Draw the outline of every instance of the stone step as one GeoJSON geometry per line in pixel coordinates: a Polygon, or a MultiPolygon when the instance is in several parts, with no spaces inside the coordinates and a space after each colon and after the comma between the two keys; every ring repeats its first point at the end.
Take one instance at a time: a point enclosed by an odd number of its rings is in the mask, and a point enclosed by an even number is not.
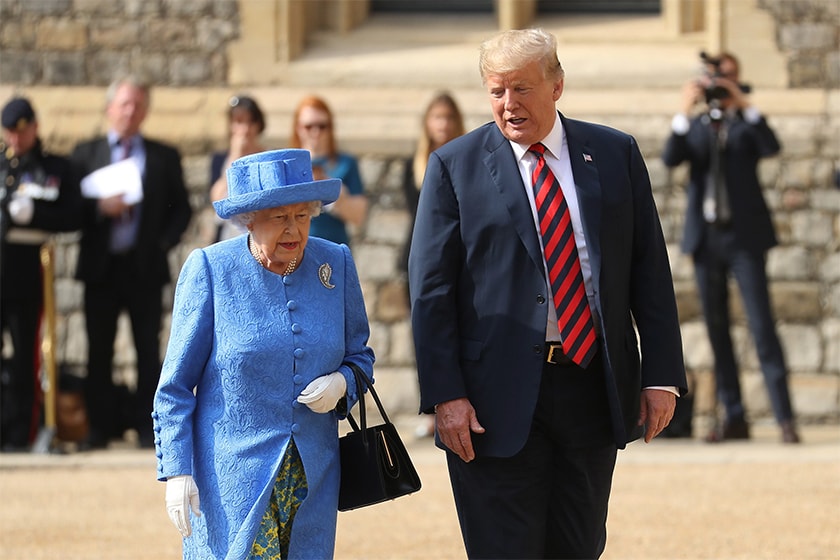
{"type": "MultiPolygon", "coordinates": [[[[282,82],[289,85],[316,87],[413,87],[461,89],[475,87],[479,82],[477,64],[479,43],[496,32],[495,21],[490,15],[386,15],[374,14],[358,28],[346,34],[323,32],[314,34],[301,58],[290,63],[282,82]]],[[[570,81],[578,87],[620,89],[631,87],[677,86],[700,68],[698,56],[703,36],[695,34],[673,37],[667,34],[664,22],[659,15],[565,15],[539,18],[534,24],[555,34],[558,39],[558,54],[570,81]]]]}
{"type": "MultiPolygon", "coordinates": [[[[199,154],[225,146],[227,99],[234,93],[246,92],[257,98],[267,114],[266,144],[271,147],[285,147],[290,132],[292,112],[300,98],[312,93],[324,97],[335,112],[338,139],[343,149],[356,153],[408,154],[419,134],[421,113],[434,93],[443,88],[452,92],[464,113],[468,130],[492,119],[477,69],[478,44],[497,31],[491,15],[411,15],[375,14],[360,27],[346,34],[316,32],[302,57],[289,64],[280,83],[254,88],[154,88],[151,112],[143,128],[147,134],[177,144],[185,154],[199,154]]],[[[658,15],[570,15],[541,18],[535,24],[556,33],[559,53],[566,72],[566,89],[557,106],[571,117],[592,120],[621,128],[652,144],[659,144],[668,129],[667,123],[678,106],[681,85],[697,73],[701,36],[670,37],[658,15]]],[[[21,91],[31,97],[40,116],[41,134],[52,150],[69,151],[79,139],[90,137],[104,128],[104,87],[42,87],[21,91]]],[[[773,117],[821,115],[840,107],[840,94],[817,90],[788,90],[756,87],[755,103],[773,117]]],[[[0,98],[6,99],[15,91],[14,86],[0,86],[0,98]]]]}

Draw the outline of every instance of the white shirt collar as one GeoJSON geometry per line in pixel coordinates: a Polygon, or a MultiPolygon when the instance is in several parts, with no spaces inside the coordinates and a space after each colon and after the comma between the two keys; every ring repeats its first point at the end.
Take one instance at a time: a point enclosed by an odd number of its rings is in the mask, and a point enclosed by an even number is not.
{"type": "MultiPolygon", "coordinates": [[[[555,123],[548,135],[539,142],[545,145],[547,150],[554,158],[559,159],[565,142],[565,132],[558,112],[555,111],[555,123]]],[[[513,150],[517,160],[519,162],[528,151],[531,145],[525,145],[510,141],[513,150]]]]}

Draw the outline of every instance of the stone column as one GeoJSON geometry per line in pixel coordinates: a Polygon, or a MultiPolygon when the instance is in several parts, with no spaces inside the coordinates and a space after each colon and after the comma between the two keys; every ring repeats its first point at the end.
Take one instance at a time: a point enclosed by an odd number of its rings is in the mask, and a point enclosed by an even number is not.
{"type": "Polygon", "coordinates": [[[721,19],[720,50],[730,51],[739,58],[742,67],[741,78],[746,82],[765,87],[788,87],[787,59],[778,49],[776,38],[776,21],[769,12],[758,7],[757,2],[741,0],[718,0],[722,6],[718,15],[721,19]]]}
{"type": "Polygon", "coordinates": [[[702,31],[705,27],[705,18],[704,3],[696,0],[663,0],[662,5],[662,15],[667,31],[673,36],[679,36],[686,33],[702,31]]]}
{"type": "Polygon", "coordinates": [[[532,23],[536,14],[536,0],[497,0],[496,7],[498,20],[499,30],[519,29],[524,28],[532,23]]]}

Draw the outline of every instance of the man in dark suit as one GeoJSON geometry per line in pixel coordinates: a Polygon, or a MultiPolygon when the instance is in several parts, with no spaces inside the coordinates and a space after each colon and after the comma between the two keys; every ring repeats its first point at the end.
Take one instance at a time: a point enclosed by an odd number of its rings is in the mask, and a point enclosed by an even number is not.
{"type": "Polygon", "coordinates": [[[120,415],[124,414],[112,378],[112,366],[118,317],[126,309],[131,323],[137,361],[137,385],[129,421],[137,431],[141,447],[152,447],[154,443],[151,418],[152,402],[160,371],[160,334],[162,315],[162,288],[171,280],[167,254],[179,241],[191,218],[191,210],[184,182],[179,153],[177,149],[141,136],[140,127],[149,110],[150,87],[131,75],[116,81],[108,88],[106,114],[109,127],[107,135],[79,144],[72,153],[72,160],[80,166],[84,175],[129,157],[137,164],[142,180],[142,201],[128,204],[122,195],[88,199],[76,277],[85,284],[84,300],[88,343],[88,370],[85,393],[91,430],[86,445],[92,448],[105,447],[111,438],[120,436],[123,428],[120,415]]]}
{"type": "Polygon", "coordinates": [[[728,277],[731,273],[737,281],[775,416],[781,427],[783,442],[798,443],[787,380],[787,370],[771,307],[765,268],[766,252],[777,243],[771,217],[763,196],[757,174],[759,159],[778,154],[781,146],[766,120],[750,102],[739,80],[739,64],[733,55],[726,53],[718,57],[706,59],[709,65],[707,77],[687,83],[683,91],[682,112],[672,120],[672,132],[663,151],[663,163],[672,167],[687,161],[691,164],[682,250],[693,257],[697,283],[714,357],[717,394],[725,410],[725,420],[706,437],[709,442],[749,438],[730,330],[728,277]],[[704,109],[692,119],[688,117],[698,106],[704,109]]]}
{"type": "Polygon", "coordinates": [[[38,133],[38,119],[28,99],[16,96],[5,104],[0,115],[2,122],[2,139],[0,149],[0,265],[0,451],[26,451],[32,442],[41,418],[41,403],[39,387],[40,328],[44,301],[44,276],[42,271],[41,246],[48,241],[53,232],[74,230],[81,226],[80,207],[82,202],[78,174],[67,159],[46,152],[38,133]],[[11,343],[11,353],[5,345],[7,332],[11,343]]]}
{"type": "Polygon", "coordinates": [[[565,118],[554,108],[563,91],[564,75],[556,54],[556,38],[542,30],[507,31],[481,44],[480,69],[495,120],[447,144],[431,155],[423,184],[409,260],[412,319],[421,393],[421,413],[436,411],[437,444],[445,449],[455,501],[467,553],[472,558],[598,558],[606,542],[606,514],[617,450],[640,436],[649,442],[670,422],[677,395],[686,391],[679,325],[668,259],[644,161],[633,138],[610,128],[565,118]]]}

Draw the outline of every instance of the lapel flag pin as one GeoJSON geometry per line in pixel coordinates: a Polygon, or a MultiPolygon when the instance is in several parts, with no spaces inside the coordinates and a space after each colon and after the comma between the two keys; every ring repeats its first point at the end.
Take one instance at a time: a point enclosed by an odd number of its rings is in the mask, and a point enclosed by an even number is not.
{"type": "Polygon", "coordinates": [[[584,153],[583,156],[584,161],[587,162],[591,162],[593,161],[592,156],[586,153],[584,153]]]}

